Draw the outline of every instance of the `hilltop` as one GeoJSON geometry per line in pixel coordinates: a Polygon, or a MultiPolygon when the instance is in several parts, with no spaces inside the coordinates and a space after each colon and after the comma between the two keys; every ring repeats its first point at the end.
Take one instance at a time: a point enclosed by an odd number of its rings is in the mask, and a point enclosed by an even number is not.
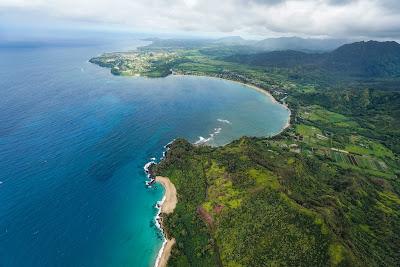
{"type": "Polygon", "coordinates": [[[324,75],[333,76],[336,78],[370,79],[379,78],[398,78],[400,75],[400,45],[396,42],[385,42],[371,41],[365,42],[363,41],[344,45],[330,52],[320,53],[309,53],[298,51],[289,50],[283,51],[267,52],[248,54],[238,54],[229,56],[224,58],[225,60],[243,64],[273,68],[278,68],[297,69],[298,73],[311,72],[316,71],[323,72],[324,75]]]}

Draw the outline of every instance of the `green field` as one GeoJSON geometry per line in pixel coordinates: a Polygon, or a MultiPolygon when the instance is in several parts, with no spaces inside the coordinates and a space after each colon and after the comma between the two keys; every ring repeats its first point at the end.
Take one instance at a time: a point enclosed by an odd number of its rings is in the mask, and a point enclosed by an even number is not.
{"type": "Polygon", "coordinates": [[[387,157],[389,158],[393,158],[394,156],[393,152],[381,144],[377,142],[363,138],[361,138],[354,143],[356,144],[350,144],[345,146],[347,151],[362,155],[373,155],[377,157],[383,158],[387,157]]]}
{"type": "Polygon", "coordinates": [[[309,108],[308,106],[309,111],[309,115],[305,115],[305,118],[311,121],[317,122],[325,124],[332,125],[343,128],[351,128],[358,127],[358,124],[354,121],[347,117],[341,114],[334,112],[329,111],[319,106],[310,106],[309,108]]]}
{"type": "Polygon", "coordinates": [[[302,124],[299,124],[295,126],[296,132],[301,135],[308,137],[313,137],[317,135],[315,134],[322,134],[321,130],[313,126],[310,126],[302,124]]]}
{"type": "MultiPolygon", "coordinates": [[[[328,266],[395,266],[398,246],[390,240],[393,233],[400,231],[400,207],[398,203],[398,196],[389,186],[389,180],[374,175],[381,173],[376,167],[377,160],[356,156],[356,163],[372,169],[365,171],[352,164],[348,154],[331,151],[332,161],[320,160],[309,155],[295,154],[281,148],[280,144],[285,144],[291,135],[286,135],[271,141],[265,139],[243,138],[226,146],[217,148],[203,147],[195,147],[183,140],[177,140],[172,144],[165,160],[157,166],[157,174],[168,176],[174,182],[180,195],[176,212],[166,217],[166,231],[177,239],[178,246],[174,247],[169,266],[328,266]],[[385,216],[385,222],[381,221],[380,216],[385,216]]],[[[310,128],[299,127],[302,130],[310,128]]]]}

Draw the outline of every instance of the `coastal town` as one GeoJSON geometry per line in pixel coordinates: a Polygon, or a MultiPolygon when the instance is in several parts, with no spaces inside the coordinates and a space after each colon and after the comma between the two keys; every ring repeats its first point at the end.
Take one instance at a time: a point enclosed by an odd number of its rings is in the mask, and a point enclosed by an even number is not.
{"type": "Polygon", "coordinates": [[[266,88],[265,84],[258,79],[250,77],[228,68],[220,70],[216,72],[207,70],[194,70],[185,68],[185,62],[189,62],[194,59],[182,52],[158,51],[152,51],[146,50],[142,51],[138,51],[106,53],[90,59],[89,62],[99,65],[99,66],[109,68],[114,75],[129,76],[141,76],[153,78],[160,77],[164,77],[170,75],[181,75],[204,76],[219,78],[234,81],[259,88],[268,92],[276,99],[283,104],[288,95],[287,89],[276,86],[270,86],[266,88]]]}
{"type": "Polygon", "coordinates": [[[162,52],[137,52],[133,51],[131,52],[123,52],[107,53],[100,56],[90,59],[90,62],[103,67],[108,67],[114,75],[131,76],[163,77],[168,75],[171,73],[170,68],[171,65],[177,57],[176,53],[162,52]]]}

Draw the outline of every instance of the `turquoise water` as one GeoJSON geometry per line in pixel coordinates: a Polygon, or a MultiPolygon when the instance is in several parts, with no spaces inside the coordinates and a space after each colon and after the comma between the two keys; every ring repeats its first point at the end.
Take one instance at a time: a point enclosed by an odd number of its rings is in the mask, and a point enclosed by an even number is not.
{"type": "Polygon", "coordinates": [[[262,136],[277,133],[287,121],[288,111],[265,96],[240,84],[212,78],[172,76],[166,78],[154,79],[111,76],[109,70],[87,63],[89,58],[103,52],[127,48],[121,45],[109,46],[100,45],[82,46],[77,45],[61,47],[0,48],[0,266],[152,266],[162,241],[159,231],[154,227],[155,203],[162,198],[162,189],[158,186],[151,189],[146,189],[143,165],[153,157],[161,157],[164,145],[176,137],[184,137],[193,142],[199,141],[199,136],[206,138],[215,133],[208,143],[216,145],[224,144],[243,135],[262,136]]]}

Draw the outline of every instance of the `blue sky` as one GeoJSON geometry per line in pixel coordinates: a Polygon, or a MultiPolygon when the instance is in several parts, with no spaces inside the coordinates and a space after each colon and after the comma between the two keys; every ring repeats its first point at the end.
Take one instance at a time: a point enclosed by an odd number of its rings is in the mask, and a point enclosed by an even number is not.
{"type": "Polygon", "coordinates": [[[171,34],[184,34],[204,36],[216,36],[239,35],[249,38],[261,38],[283,36],[354,38],[389,39],[398,39],[400,32],[400,1],[394,0],[62,0],[0,0],[0,38],[7,39],[37,36],[47,37],[46,35],[56,36],[69,31],[83,30],[100,31],[145,32],[171,34]]]}

